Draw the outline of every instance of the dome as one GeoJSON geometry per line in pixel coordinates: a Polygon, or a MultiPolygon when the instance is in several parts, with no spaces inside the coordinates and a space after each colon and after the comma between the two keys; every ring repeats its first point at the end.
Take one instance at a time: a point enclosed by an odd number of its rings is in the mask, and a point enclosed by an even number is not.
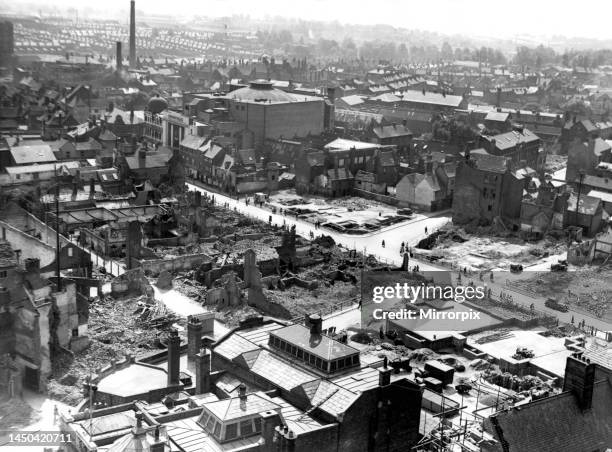
{"type": "Polygon", "coordinates": [[[271,82],[264,80],[251,81],[249,87],[243,87],[228,93],[227,97],[234,100],[241,101],[264,102],[295,102],[296,100],[295,96],[278,89],[274,88],[271,82]]]}
{"type": "Polygon", "coordinates": [[[163,111],[168,108],[168,103],[164,98],[157,96],[150,99],[147,105],[147,110],[155,114],[161,113],[163,111]]]}

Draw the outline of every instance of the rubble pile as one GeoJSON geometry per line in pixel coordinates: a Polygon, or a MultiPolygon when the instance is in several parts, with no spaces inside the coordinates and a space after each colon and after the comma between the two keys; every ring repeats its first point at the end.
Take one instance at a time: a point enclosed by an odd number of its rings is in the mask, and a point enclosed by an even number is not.
{"type": "Polygon", "coordinates": [[[75,354],[73,362],[62,368],[54,369],[53,378],[49,380],[48,390],[50,397],[68,404],[76,404],[82,397],[81,388],[86,379],[98,369],[102,369],[112,360],[120,360],[130,353],[137,358],[159,347],[159,338],[166,333],[177,319],[165,312],[163,306],[149,301],[146,296],[117,299],[110,297],[97,298],[90,304],[89,331],[90,347],[81,352],[75,354]]]}
{"type": "Polygon", "coordinates": [[[40,417],[39,413],[34,410],[28,403],[18,398],[6,399],[0,399],[0,430],[13,431],[37,421],[40,417]]]}
{"type": "Polygon", "coordinates": [[[548,272],[540,274],[537,277],[515,281],[518,287],[533,292],[538,296],[555,298],[562,304],[569,304],[573,309],[582,310],[601,318],[612,321],[612,290],[609,285],[612,277],[612,269],[608,267],[584,267],[571,272],[548,272]]]}

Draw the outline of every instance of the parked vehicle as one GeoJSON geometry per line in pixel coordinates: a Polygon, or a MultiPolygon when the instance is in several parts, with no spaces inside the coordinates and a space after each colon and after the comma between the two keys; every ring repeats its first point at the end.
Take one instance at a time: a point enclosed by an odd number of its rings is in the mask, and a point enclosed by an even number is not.
{"type": "Polygon", "coordinates": [[[523,266],[520,264],[511,264],[510,267],[510,271],[513,273],[519,273],[523,271],[523,266]]]}
{"type": "Polygon", "coordinates": [[[560,303],[555,299],[553,298],[548,298],[545,302],[545,306],[551,309],[553,309],[562,312],[568,312],[569,310],[568,306],[560,303]]]}

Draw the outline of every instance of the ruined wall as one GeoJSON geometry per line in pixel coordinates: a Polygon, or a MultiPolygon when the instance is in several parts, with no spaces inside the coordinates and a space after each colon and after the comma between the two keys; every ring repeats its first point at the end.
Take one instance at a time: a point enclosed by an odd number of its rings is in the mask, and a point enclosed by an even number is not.
{"type": "Polygon", "coordinates": [[[210,261],[210,257],[205,254],[192,254],[188,255],[177,256],[170,259],[142,260],[139,261],[140,266],[146,274],[150,274],[156,276],[164,270],[169,272],[178,271],[188,271],[198,267],[204,263],[210,261]]]}
{"type": "Polygon", "coordinates": [[[60,314],[60,322],[58,325],[56,333],[60,346],[68,348],[72,337],[72,330],[79,328],[78,314],[76,298],[76,284],[67,282],[63,280],[62,292],[54,292],[53,295],[55,297],[57,306],[60,314]]]}

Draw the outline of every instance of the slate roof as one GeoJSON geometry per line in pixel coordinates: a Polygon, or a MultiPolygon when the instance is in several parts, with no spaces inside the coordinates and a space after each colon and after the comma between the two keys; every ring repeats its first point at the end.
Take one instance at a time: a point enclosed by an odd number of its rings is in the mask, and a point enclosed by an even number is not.
{"type": "MultiPolygon", "coordinates": [[[[493,419],[486,422],[499,425],[497,431],[502,433],[507,445],[506,451],[566,452],[604,450],[612,443],[612,388],[608,380],[594,383],[593,404],[591,410],[581,410],[575,396],[568,391],[495,414],[493,419]]],[[[493,434],[496,429],[489,427],[493,434]]]]}
{"type": "Polygon", "coordinates": [[[413,134],[410,129],[402,124],[394,124],[378,127],[373,127],[373,133],[380,139],[409,136],[412,136],[413,134]]]}
{"type": "MultiPolygon", "coordinates": [[[[597,188],[608,192],[612,192],[612,179],[608,178],[600,177],[589,175],[585,175],[583,179],[583,184],[588,186],[597,188]]],[[[576,184],[580,183],[579,182],[579,178],[576,178],[576,184]]]]}
{"type": "Polygon", "coordinates": [[[485,136],[484,138],[490,142],[493,139],[495,139],[495,144],[498,149],[502,150],[509,149],[515,147],[519,143],[530,143],[539,140],[539,137],[529,130],[525,128],[522,133],[517,131],[513,131],[497,135],[490,137],[485,136]]]}
{"type": "Polygon", "coordinates": [[[577,196],[572,195],[568,200],[567,209],[575,213],[576,209],[578,213],[589,215],[594,215],[601,203],[601,199],[585,195],[580,196],[580,202],[577,210],[576,208],[577,196]]]}
{"type": "Polygon", "coordinates": [[[55,162],[57,160],[50,146],[48,145],[34,145],[32,146],[19,146],[11,148],[10,152],[14,160],[17,165],[25,165],[37,163],[42,163],[55,162]]]}
{"type": "Polygon", "coordinates": [[[208,411],[221,421],[226,421],[235,420],[255,415],[267,411],[278,411],[281,407],[264,396],[257,393],[250,393],[243,399],[236,397],[210,402],[204,406],[204,410],[208,411]]]}
{"type": "Polygon", "coordinates": [[[436,93],[427,91],[424,94],[422,91],[410,90],[402,92],[402,100],[404,101],[446,106],[451,107],[458,107],[463,100],[462,96],[450,95],[444,95],[440,93],[436,93]]]}

